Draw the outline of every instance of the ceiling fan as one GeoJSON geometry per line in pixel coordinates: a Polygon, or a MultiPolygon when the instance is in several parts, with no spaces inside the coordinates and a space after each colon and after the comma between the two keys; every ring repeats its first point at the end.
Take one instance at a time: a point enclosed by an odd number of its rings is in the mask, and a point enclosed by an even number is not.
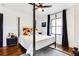
{"type": "MultiPolygon", "coordinates": [[[[44,9],[42,8],[49,8],[53,6],[51,5],[43,5],[43,3],[42,3],[35,4],[36,8],[35,7],[36,10],[44,12],[44,9]]],[[[31,5],[33,5],[33,3],[28,3],[31,5]]]]}

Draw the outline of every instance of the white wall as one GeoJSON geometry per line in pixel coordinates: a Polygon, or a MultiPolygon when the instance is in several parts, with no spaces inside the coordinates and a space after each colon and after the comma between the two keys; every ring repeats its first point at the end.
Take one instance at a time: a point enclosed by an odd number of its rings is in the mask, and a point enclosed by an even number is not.
{"type": "Polygon", "coordinates": [[[67,23],[68,35],[69,46],[72,47],[74,47],[74,7],[70,7],[72,8],[67,9],[67,23]]]}
{"type": "Polygon", "coordinates": [[[75,44],[73,45],[76,45],[74,46],[79,48],[79,4],[77,4],[74,9],[74,38],[75,42],[74,40],[75,44]]]}
{"type": "Polygon", "coordinates": [[[47,15],[39,14],[40,15],[36,15],[36,28],[40,31],[38,32],[42,32],[42,34],[47,35],[47,15]],[[46,22],[46,27],[42,27],[42,22],[46,22]]]}
{"type": "Polygon", "coordinates": [[[79,4],[76,4],[76,5],[69,9],[68,8],[67,14],[67,18],[68,28],[68,32],[69,44],[70,47],[78,47],[79,49],[79,4]]]}
{"type": "Polygon", "coordinates": [[[21,19],[21,27],[22,29],[24,25],[30,25],[28,26],[32,27],[32,17],[31,16],[33,15],[24,14],[14,11],[4,7],[0,6],[0,13],[3,13],[3,46],[6,46],[6,38],[9,32],[12,32],[16,34],[17,36],[18,28],[18,23],[17,19],[18,21],[18,15],[21,19]]]}

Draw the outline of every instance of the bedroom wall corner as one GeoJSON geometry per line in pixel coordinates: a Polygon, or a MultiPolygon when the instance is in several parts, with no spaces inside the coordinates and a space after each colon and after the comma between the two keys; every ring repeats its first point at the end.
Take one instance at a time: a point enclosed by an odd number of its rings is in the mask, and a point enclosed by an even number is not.
{"type": "Polygon", "coordinates": [[[21,22],[22,22],[21,27],[21,28],[23,28],[22,25],[23,27],[25,23],[26,24],[30,26],[31,28],[32,26],[32,17],[31,16],[33,15],[25,14],[21,13],[10,9],[2,6],[0,4],[0,12],[4,14],[3,21],[3,47],[7,46],[6,45],[6,41],[7,43],[6,39],[9,32],[13,32],[14,33],[18,36],[18,17],[21,17],[21,22]],[[23,20],[24,21],[22,21],[22,20],[23,20]]]}

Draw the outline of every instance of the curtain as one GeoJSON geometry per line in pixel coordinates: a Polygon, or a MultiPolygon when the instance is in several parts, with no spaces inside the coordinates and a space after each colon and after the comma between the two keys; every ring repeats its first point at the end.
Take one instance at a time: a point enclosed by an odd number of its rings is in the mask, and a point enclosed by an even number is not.
{"type": "Polygon", "coordinates": [[[66,10],[63,10],[62,18],[63,20],[63,26],[62,39],[62,46],[65,47],[69,47],[68,43],[68,39],[67,28],[67,23],[66,19],[67,21],[66,16],[66,10]]]}
{"type": "Polygon", "coordinates": [[[48,15],[47,26],[47,35],[50,35],[50,15],[48,15]]]}

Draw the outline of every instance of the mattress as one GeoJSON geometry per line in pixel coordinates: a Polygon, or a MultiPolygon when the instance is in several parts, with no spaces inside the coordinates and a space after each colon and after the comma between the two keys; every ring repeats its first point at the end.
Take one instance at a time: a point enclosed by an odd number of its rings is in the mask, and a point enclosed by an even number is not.
{"type": "MultiPolygon", "coordinates": [[[[36,45],[35,49],[38,50],[50,44],[55,42],[55,40],[54,36],[41,35],[35,35],[35,39],[36,37],[35,42],[35,47],[36,45]]],[[[27,49],[27,53],[30,53],[32,56],[33,52],[33,35],[27,36],[23,36],[21,35],[19,39],[19,43],[26,49],[27,49]]]]}

